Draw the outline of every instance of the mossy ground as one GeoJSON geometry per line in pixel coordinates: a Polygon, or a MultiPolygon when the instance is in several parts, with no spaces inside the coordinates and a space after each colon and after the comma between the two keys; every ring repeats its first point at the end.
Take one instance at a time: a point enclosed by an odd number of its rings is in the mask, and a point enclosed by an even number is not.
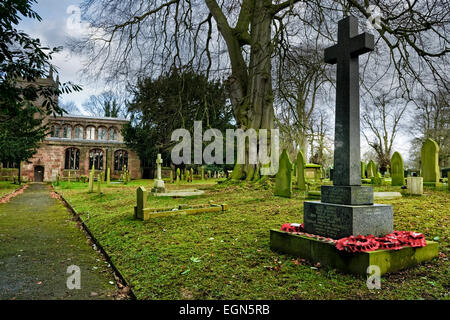
{"type": "Polygon", "coordinates": [[[51,198],[49,186],[38,184],[31,184],[25,192],[13,198],[7,203],[0,204],[0,299],[112,299],[117,289],[111,270],[101,256],[91,248],[87,238],[72,219],[73,217],[58,199],[51,198]],[[81,269],[80,289],[68,289],[66,283],[69,276],[66,269],[72,265],[76,265],[81,269]]]}
{"type": "MultiPolygon", "coordinates": [[[[380,201],[394,205],[395,229],[423,232],[428,239],[439,239],[441,253],[439,258],[411,269],[383,276],[381,290],[367,290],[365,277],[346,274],[325,267],[309,265],[306,261],[292,256],[271,252],[269,245],[269,230],[287,222],[302,222],[304,193],[295,193],[293,198],[274,197],[271,182],[260,184],[241,183],[237,185],[226,183],[214,186],[204,186],[207,191],[203,196],[177,199],[148,196],[147,207],[173,207],[180,204],[201,204],[212,200],[217,203],[228,203],[229,209],[222,213],[207,213],[190,216],[175,216],[141,221],[133,220],[133,207],[135,203],[137,186],[142,185],[150,190],[154,182],[150,180],[138,180],[125,186],[120,184],[104,186],[102,195],[87,192],[87,184],[72,183],[69,190],[64,182],[57,188],[78,212],[84,221],[111,257],[113,262],[133,288],[138,299],[447,299],[450,286],[448,255],[450,210],[448,206],[449,193],[426,188],[424,197],[406,196],[400,199],[380,201]]],[[[378,186],[375,191],[401,191],[400,187],[378,186]]],[[[192,183],[181,185],[165,184],[168,189],[192,188],[192,183]]],[[[196,188],[204,188],[196,183],[196,188]]]]}

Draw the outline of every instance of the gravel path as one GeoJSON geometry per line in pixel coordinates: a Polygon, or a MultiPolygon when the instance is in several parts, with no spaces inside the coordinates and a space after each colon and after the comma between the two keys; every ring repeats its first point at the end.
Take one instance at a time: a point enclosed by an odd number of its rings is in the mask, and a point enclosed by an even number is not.
{"type": "Polygon", "coordinates": [[[24,193],[13,198],[7,203],[0,204],[0,299],[112,299],[117,290],[116,283],[111,271],[98,253],[92,249],[84,233],[78,228],[71,215],[59,200],[51,197],[51,190],[49,186],[42,184],[31,184],[24,193]],[[76,275],[72,273],[67,273],[68,267],[74,265],[80,268],[80,289],[68,289],[67,282],[73,286],[77,284],[76,280],[68,281],[68,278],[74,279],[76,275]]]}

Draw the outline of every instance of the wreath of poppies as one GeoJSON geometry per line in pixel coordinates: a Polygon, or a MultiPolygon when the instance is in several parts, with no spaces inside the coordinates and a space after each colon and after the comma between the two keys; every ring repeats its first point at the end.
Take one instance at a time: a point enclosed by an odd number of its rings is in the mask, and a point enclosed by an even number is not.
{"type": "Polygon", "coordinates": [[[362,235],[345,237],[338,240],[310,234],[304,232],[304,224],[288,223],[282,225],[281,230],[282,231],[308,236],[325,242],[334,244],[338,250],[350,252],[366,252],[378,250],[399,250],[405,247],[422,247],[426,246],[426,242],[424,234],[410,231],[395,231],[382,237],[376,237],[372,235],[364,236],[362,235]]]}

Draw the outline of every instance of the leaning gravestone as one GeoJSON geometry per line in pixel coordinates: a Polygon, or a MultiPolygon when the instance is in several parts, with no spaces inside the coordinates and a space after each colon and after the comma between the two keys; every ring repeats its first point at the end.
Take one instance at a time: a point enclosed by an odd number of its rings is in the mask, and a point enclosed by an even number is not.
{"type": "Polygon", "coordinates": [[[394,186],[403,186],[405,182],[404,175],[404,165],[403,160],[400,154],[401,153],[395,152],[392,157],[391,160],[391,178],[392,180],[391,185],[394,186]]]}
{"type": "Polygon", "coordinates": [[[355,17],[348,17],[338,22],[338,44],[329,48],[325,49],[325,62],[337,65],[334,165],[335,174],[332,186],[321,186],[321,202],[304,202],[304,226],[305,232],[331,238],[338,239],[352,235],[368,235],[383,236],[393,231],[393,208],[389,205],[381,205],[373,203],[374,193],[372,187],[361,186],[360,133],[359,82],[359,55],[372,51],[374,47],[374,36],[367,33],[358,34],[358,23],[355,17]]]}
{"type": "Polygon", "coordinates": [[[291,198],[292,194],[292,186],[291,182],[292,168],[293,167],[288,154],[284,149],[280,156],[279,163],[279,167],[278,171],[276,175],[275,188],[275,193],[274,191],[275,196],[279,196],[291,198]]]}
{"type": "Polygon", "coordinates": [[[297,185],[298,189],[304,191],[306,190],[305,171],[305,162],[303,154],[301,150],[299,150],[295,163],[296,165],[296,175],[297,185]]]}
{"type": "Polygon", "coordinates": [[[421,168],[423,180],[424,183],[432,184],[436,184],[437,181],[438,183],[440,178],[439,161],[439,147],[435,140],[428,138],[423,144],[421,151],[421,168]]]}

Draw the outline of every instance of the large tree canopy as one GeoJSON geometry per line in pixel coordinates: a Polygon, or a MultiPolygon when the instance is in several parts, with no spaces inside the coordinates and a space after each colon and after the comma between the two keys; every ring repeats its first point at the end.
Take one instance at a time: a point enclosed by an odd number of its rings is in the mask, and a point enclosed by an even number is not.
{"type": "MultiPolygon", "coordinates": [[[[272,58],[276,55],[282,57],[287,50],[312,39],[319,39],[323,44],[330,45],[336,41],[337,20],[350,14],[360,18],[361,26],[368,20],[374,21],[369,1],[347,0],[284,0],[231,0],[227,1],[205,0],[140,0],[84,0],[83,14],[90,22],[92,32],[84,39],[73,44],[74,49],[89,54],[92,59],[86,67],[89,71],[106,73],[109,80],[126,80],[161,72],[176,66],[191,64],[209,76],[212,72],[227,73],[229,92],[237,125],[243,129],[273,128],[274,123],[272,76],[272,58]]],[[[398,80],[407,94],[417,83],[430,90],[428,80],[433,78],[444,84],[448,74],[445,70],[449,49],[446,25],[448,21],[448,1],[414,0],[397,1],[380,0],[375,2],[382,16],[380,29],[376,29],[378,50],[391,58],[389,68],[394,69],[398,80]]],[[[240,178],[253,179],[256,167],[247,165],[242,168],[240,178]]],[[[376,53],[364,59],[370,63],[373,59],[376,53]]]]}
{"type": "Polygon", "coordinates": [[[171,141],[171,133],[178,128],[184,128],[190,131],[193,139],[194,121],[202,121],[202,129],[215,128],[224,133],[226,129],[233,127],[231,106],[227,102],[225,90],[223,84],[218,81],[209,81],[204,75],[195,73],[191,70],[184,70],[174,69],[170,72],[162,75],[156,80],[150,78],[142,79],[132,91],[134,97],[129,105],[128,111],[131,117],[131,123],[125,126],[123,131],[125,140],[129,147],[137,151],[140,157],[144,162],[144,166],[153,167],[157,153],[162,153],[165,163],[170,163],[170,149],[176,142],[171,141]]]}

